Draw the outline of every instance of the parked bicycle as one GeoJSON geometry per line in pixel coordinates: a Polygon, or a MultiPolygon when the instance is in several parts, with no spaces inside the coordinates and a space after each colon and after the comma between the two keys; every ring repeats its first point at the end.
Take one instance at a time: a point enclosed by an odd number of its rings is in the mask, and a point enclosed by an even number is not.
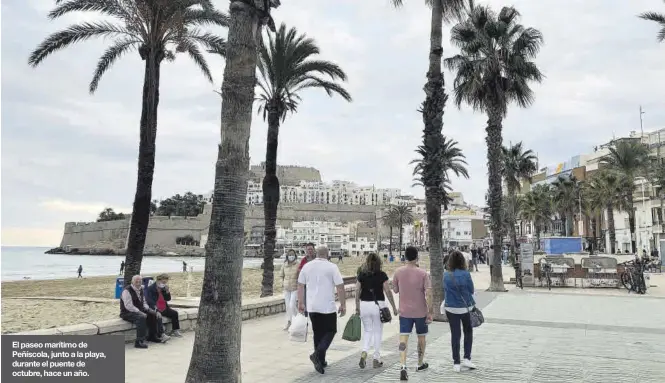
{"type": "Polygon", "coordinates": [[[635,292],[639,294],[645,294],[647,290],[644,276],[644,272],[647,264],[644,260],[637,258],[635,260],[622,263],[624,267],[624,271],[621,273],[620,278],[622,284],[627,290],[635,292]]]}
{"type": "Polygon", "coordinates": [[[551,290],[552,284],[551,274],[552,272],[552,265],[546,260],[541,260],[540,265],[540,273],[539,280],[540,281],[542,286],[542,279],[545,278],[548,289],[549,290],[551,290]]]}
{"type": "Polygon", "coordinates": [[[521,289],[523,289],[523,284],[522,275],[521,266],[519,263],[515,263],[513,267],[514,267],[515,271],[515,280],[516,286],[520,288],[521,289]]]}

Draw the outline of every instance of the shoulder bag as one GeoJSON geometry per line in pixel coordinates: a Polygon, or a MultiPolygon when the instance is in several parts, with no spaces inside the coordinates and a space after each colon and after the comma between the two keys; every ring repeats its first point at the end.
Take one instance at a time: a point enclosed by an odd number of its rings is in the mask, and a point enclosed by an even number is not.
{"type": "Polygon", "coordinates": [[[464,303],[468,313],[470,314],[472,328],[478,327],[484,323],[484,317],[481,311],[474,305],[473,309],[469,310],[469,306],[464,298],[463,294],[456,282],[456,279],[452,271],[450,274],[454,284],[461,298],[464,303]]]}
{"type": "Polygon", "coordinates": [[[382,309],[378,303],[374,289],[373,288],[369,290],[371,291],[374,298],[374,301],[378,308],[379,306],[380,321],[383,323],[387,323],[391,322],[392,318],[392,316],[389,308],[387,307],[383,307],[382,309]]]}

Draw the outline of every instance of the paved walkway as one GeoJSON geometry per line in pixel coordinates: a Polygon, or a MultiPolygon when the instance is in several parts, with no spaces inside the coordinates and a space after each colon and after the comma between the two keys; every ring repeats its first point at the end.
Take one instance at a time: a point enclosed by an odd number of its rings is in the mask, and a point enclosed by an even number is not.
{"type": "MultiPolygon", "coordinates": [[[[665,300],[655,297],[631,295],[609,296],[593,290],[573,290],[557,293],[514,290],[504,293],[478,292],[479,306],[484,307],[486,323],[474,331],[473,359],[480,369],[456,374],[452,371],[448,323],[436,323],[431,326],[426,354],[431,369],[421,373],[409,372],[411,382],[640,382],[665,382],[665,300]]],[[[347,317],[338,319],[339,333],[328,354],[329,365],[324,376],[314,372],[308,358],[312,345],[289,342],[287,334],[281,330],[284,321],[282,314],[243,322],[242,353],[243,382],[390,382],[399,380],[397,343],[398,331],[397,320],[385,327],[382,354],[385,368],[360,370],[357,365],[361,344],[343,341],[340,336],[347,317]]],[[[173,339],[166,344],[154,344],[147,350],[138,350],[128,346],[126,350],[126,382],[143,382],[146,376],[132,377],[128,372],[140,369],[150,371],[149,377],[167,383],[183,382],[188,368],[194,336],[190,331],[181,339],[173,339]]],[[[415,367],[415,343],[413,338],[409,347],[409,367],[415,367]]],[[[476,283],[479,290],[484,288],[482,280],[488,279],[482,272],[473,276],[482,283],[476,283]]],[[[353,301],[348,300],[347,307],[353,308],[353,301]]]]}

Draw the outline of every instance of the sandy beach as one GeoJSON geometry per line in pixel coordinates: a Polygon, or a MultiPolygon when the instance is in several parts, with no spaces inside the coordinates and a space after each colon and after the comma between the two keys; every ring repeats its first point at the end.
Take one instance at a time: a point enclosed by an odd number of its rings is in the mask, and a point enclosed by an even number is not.
{"type": "MultiPolygon", "coordinates": [[[[23,331],[117,318],[119,310],[117,302],[99,303],[30,299],[18,299],[28,297],[63,297],[114,298],[116,275],[109,276],[47,280],[33,280],[2,282],[2,333],[23,331]]],[[[259,298],[261,289],[262,269],[244,269],[242,285],[243,299],[259,298]]],[[[187,297],[187,273],[170,273],[170,287],[173,297],[187,297]]],[[[343,276],[355,275],[361,263],[361,258],[346,258],[338,265],[343,276]]],[[[189,289],[190,295],[194,297],[200,296],[203,276],[203,272],[195,272],[190,275],[189,289]]],[[[282,296],[282,284],[279,278],[279,270],[283,261],[276,259],[274,292],[275,296],[282,296]]],[[[398,262],[384,264],[384,270],[390,275],[402,264],[398,262]]],[[[429,256],[421,256],[421,264],[429,269],[429,256]]],[[[157,274],[150,274],[153,278],[157,274]]]]}

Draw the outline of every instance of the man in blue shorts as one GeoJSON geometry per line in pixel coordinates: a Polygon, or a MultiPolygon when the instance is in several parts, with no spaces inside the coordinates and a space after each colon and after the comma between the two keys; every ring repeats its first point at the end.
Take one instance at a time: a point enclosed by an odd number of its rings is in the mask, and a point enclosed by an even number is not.
{"type": "Polygon", "coordinates": [[[406,365],[406,359],[408,339],[414,327],[418,338],[418,365],[416,371],[421,371],[428,368],[428,364],[424,362],[424,357],[426,342],[426,335],[428,331],[428,325],[432,320],[432,294],[430,277],[425,270],[418,267],[418,250],[414,247],[408,247],[405,252],[407,264],[397,269],[393,277],[393,289],[399,296],[400,341],[399,346],[401,365],[400,380],[409,380],[406,365]]]}

